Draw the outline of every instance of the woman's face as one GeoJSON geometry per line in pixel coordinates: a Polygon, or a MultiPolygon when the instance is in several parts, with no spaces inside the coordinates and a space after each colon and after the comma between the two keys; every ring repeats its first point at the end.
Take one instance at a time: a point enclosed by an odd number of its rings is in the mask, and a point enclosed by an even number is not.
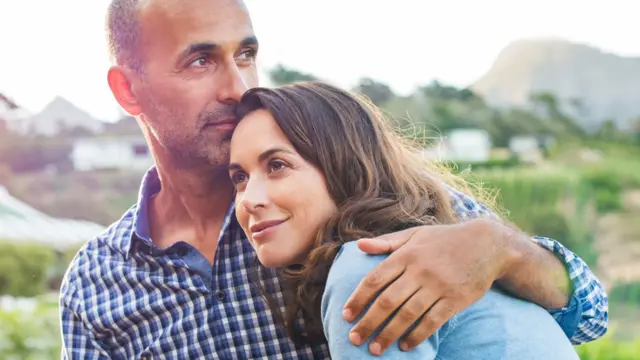
{"type": "Polygon", "coordinates": [[[229,173],[237,191],[235,211],[239,222],[257,253],[261,263],[269,268],[302,263],[311,249],[317,232],[336,211],[336,207],[328,192],[324,175],[315,167],[301,157],[284,134],[268,111],[260,109],[249,114],[240,122],[234,132],[231,142],[229,173]]]}

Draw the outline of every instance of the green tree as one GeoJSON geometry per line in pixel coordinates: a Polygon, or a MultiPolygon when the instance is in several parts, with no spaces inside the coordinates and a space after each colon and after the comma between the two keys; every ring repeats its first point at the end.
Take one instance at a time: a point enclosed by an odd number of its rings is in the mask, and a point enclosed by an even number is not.
{"type": "Polygon", "coordinates": [[[388,85],[374,80],[370,78],[361,78],[353,90],[353,91],[357,92],[366,96],[376,105],[380,105],[386,102],[392,98],[396,96],[388,85]]]}
{"type": "Polygon", "coordinates": [[[292,69],[286,67],[282,65],[277,65],[276,67],[269,71],[269,75],[272,82],[277,85],[284,85],[297,82],[313,81],[318,80],[315,76],[292,69]]]}
{"type": "Polygon", "coordinates": [[[607,141],[614,141],[620,138],[620,133],[614,120],[609,119],[602,123],[595,135],[596,138],[607,141]]]}
{"type": "Polygon", "coordinates": [[[563,112],[559,102],[555,95],[549,92],[540,92],[531,94],[530,101],[534,108],[541,116],[543,120],[547,123],[547,127],[553,131],[557,136],[566,136],[583,138],[586,135],[584,129],[578,125],[576,121],[563,112]]]}
{"type": "Polygon", "coordinates": [[[445,85],[436,80],[430,84],[419,88],[418,91],[422,93],[425,96],[432,99],[451,100],[455,100],[459,101],[466,102],[479,99],[479,96],[475,94],[472,90],[467,88],[459,89],[453,86],[445,85]]]}
{"type": "Polygon", "coordinates": [[[638,145],[640,145],[640,117],[639,117],[631,121],[631,134],[633,142],[637,144],[638,145]]]}

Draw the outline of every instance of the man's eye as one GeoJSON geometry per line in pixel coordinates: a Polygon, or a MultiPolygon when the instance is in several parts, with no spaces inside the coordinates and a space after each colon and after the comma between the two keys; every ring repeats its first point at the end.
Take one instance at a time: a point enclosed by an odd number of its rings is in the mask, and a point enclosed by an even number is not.
{"type": "Polygon", "coordinates": [[[209,61],[208,57],[204,56],[202,56],[189,63],[188,67],[204,67],[208,65],[209,61]]]}
{"type": "Polygon", "coordinates": [[[257,51],[254,49],[249,49],[242,51],[240,55],[239,54],[238,59],[243,60],[254,60],[257,56],[257,51]]]}

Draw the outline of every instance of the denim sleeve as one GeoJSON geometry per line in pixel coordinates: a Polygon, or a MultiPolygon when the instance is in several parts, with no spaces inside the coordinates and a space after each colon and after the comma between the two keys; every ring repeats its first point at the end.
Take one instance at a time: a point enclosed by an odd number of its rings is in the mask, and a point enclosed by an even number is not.
{"type": "Polygon", "coordinates": [[[477,359],[560,360],[580,360],[573,346],[553,317],[543,308],[535,304],[512,297],[496,289],[492,289],[478,301],[459,313],[456,326],[441,343],[438,353],[438,358],[449,360],[477,359]]]}
{"type": "MultiPolygon", "coordinates": [[[[368,349],[371,338],[364,344],[359,347],[352,345],[349,341],[348,335],[353,325],[344,320],[342,316],[343,307],[361,280],[384,259],[387,255],[369,255],[359,250],[355,241],[343,245],[332,266],[327,281],[325,291],[323,295],[321,312],[325,335],[328,341],[329,349],[332,359],[347,359],[351,360],[380,358],[371,354],[368,349]]],[[[397,341],[380,357],[391,359],[399,358],[406,359],[435,359],[440,339],[448,328],[450,324],[446,324],[438,332],[413,350],[408,352],[400,351],[397,341]]],[[[380,329],[373,334],[378,335],[380,329]]]]}

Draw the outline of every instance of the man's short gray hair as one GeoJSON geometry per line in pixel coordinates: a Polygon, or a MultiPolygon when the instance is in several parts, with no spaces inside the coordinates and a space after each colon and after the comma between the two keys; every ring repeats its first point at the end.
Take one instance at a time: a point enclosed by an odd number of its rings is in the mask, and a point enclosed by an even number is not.
{"type": "Polygon", "coordinates": [[[127,66],[140,73],[143,71],[143,57],[140,48],[140,37],[139,6],[140,0],[111,0],[107,13],[107,19],[106,23],[109,49],[110,55],[113,61],[122,66],[127,66]]]}

